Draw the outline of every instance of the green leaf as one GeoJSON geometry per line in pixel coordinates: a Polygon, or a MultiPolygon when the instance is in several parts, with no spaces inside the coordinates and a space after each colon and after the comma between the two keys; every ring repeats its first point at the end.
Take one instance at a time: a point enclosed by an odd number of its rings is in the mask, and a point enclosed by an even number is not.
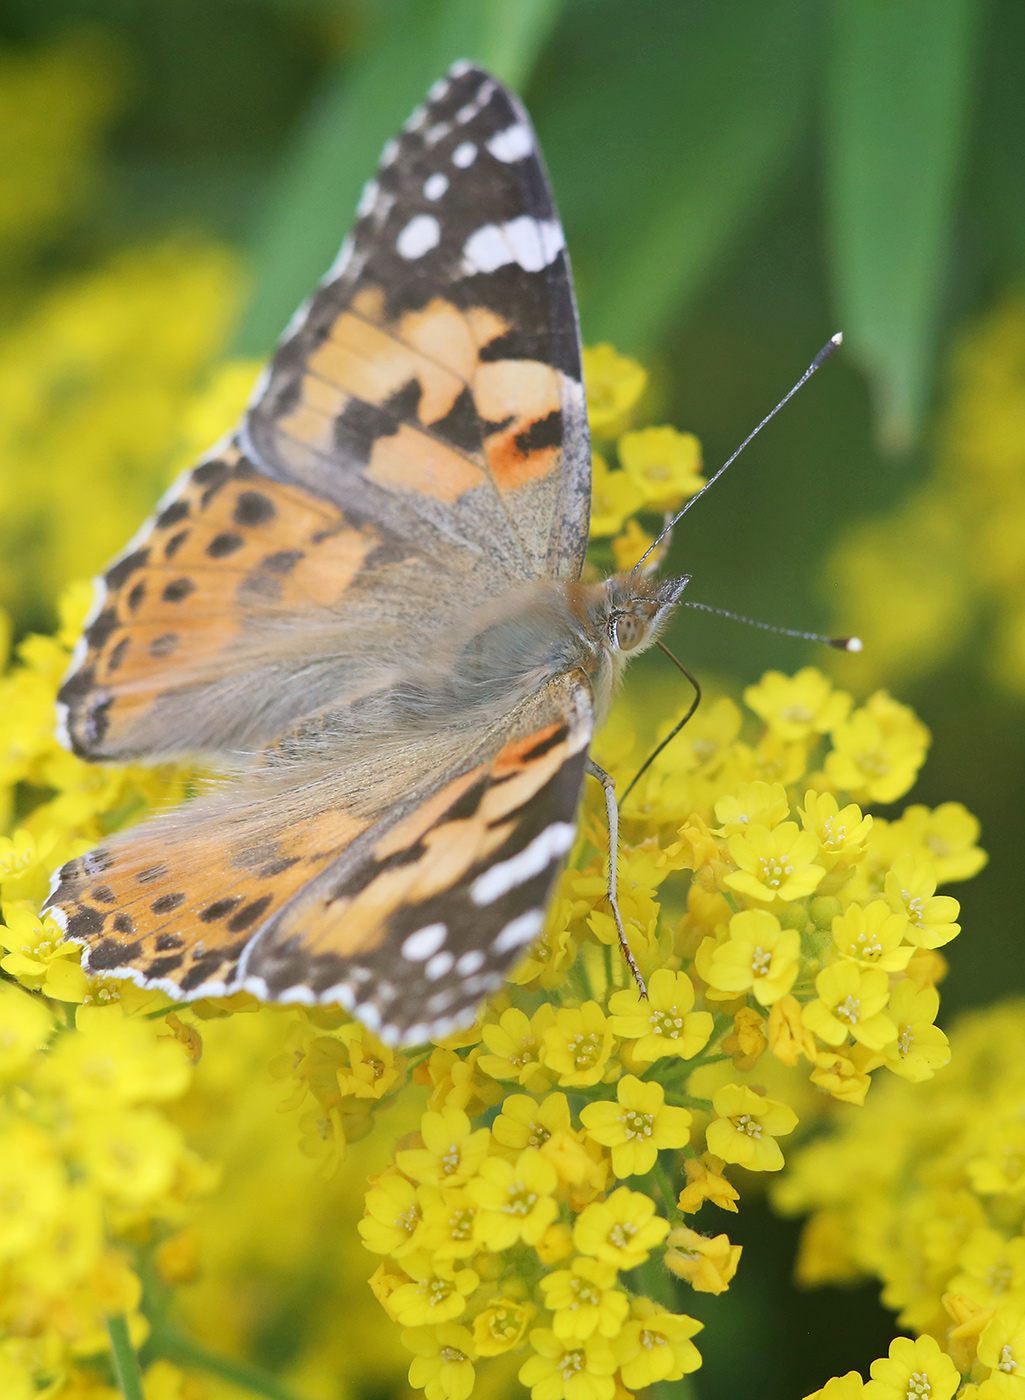
{"type": "Polygon", "coordinates": [[[618,347],[643,356],[698,296],[757,212],[761,199],[786,162],[806,122],[818,33],[815,7],[804,0],[731,0],[730,5],[665,5],[664,0],[635,0],[629,7],[611,0],[598,0],[575,8],[580,25],[566,24],[559,84],[535,101],[535,114],[552,173],[576,270],[585,338],[612,340],[618,347]]]}
{"type": "Polygon", "coordinates": [[[882,444],[892,451],[906,450],[916,439],[928,402],[950,258],[954,203],[970,124],[969,100],[975,71],[981,0],[835,0],[827,71],[826,170],[834,285],[846,347],[861,361],[874,395],[882,444]]]}
{"type": "Polygon", "coordinates": [[[329,266],[351,221],[362,185],[374,170],[383,144],[397,130],[432,83],[459,57],[477,60],[515,88],[524,84],[558,14],[563,0],[391,0],[387,21],[367,53],[357,64],[337,73],[320,94],[273,191],[262,227],[253,244],[256,290],[236,341],[240,352],[262,356],[269,350],[294,309],[329,266]]]}

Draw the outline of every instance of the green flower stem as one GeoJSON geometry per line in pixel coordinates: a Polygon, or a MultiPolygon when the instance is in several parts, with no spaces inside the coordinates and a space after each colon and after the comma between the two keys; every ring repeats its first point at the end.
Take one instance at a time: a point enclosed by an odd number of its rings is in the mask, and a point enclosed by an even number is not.
{"type": "Polygon", "coordinates": [[[110,1339],[114,1366],[117,1382],[125,1400],[144,1400],[143,1380],[138,1358],[131,1343],[127,1321],[124,1315],[119,1314],[107,1317],[107,1328],[110,1339]]]}
{"type": "Polygon", "coordinates": [[[676,1198],[664,1166],[661,1160],[657,1159],[651,1174],[661,1193],[668,1217],[672,1217],[677,1211],[676,1198]]]}
{"type": "MultiPolygon", "coordinates": [[[[154,1326],[148,1346],[156,1354],[180,1366],[201,1369],[266,1400],[302,1400],[302,1398],[275,1378],[258,1367],[226,1357],[208,1349],[167,1321],[154,1326]]],[[[143,1400],[141,1387],[136,1393],[125,1390],[126,1400],[143,1400]]]]}

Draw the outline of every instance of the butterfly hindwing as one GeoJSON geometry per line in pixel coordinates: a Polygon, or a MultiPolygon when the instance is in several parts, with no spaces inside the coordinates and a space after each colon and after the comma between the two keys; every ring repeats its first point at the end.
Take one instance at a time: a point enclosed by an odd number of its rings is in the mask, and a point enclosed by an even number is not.
{"type": "Polygon", "coordinates": [[[84,945],[83,965],[92,973],[131,979],[183,999],[249,989],[266,1000],[342,1003],[391,1041],[417,1041],[467,1016],[540,931],[547,894],[575,834],[575,816],[592,722],[589,689],[574,675],[553,683],[515,712],[505,730],[403,806],[393,804],[372,820],[345,807],[346,775],[321,776],[319,800],[301,802],[273,784],[207,797],[126,834],[62,867],[50,903],[70,940],[84,945]]]}
{"type": "Polygon", "coordinates": [[[482,70],[462,63],[437,85],[386,152],[364,194],[355,227],[337,262],[284,339],[246,423],[247,441],[268,470],[346,505],[359,504],[410,537],[484,552],[500,578],[577,577],[582,562],[589,509],[590,460],[576,312],[562,231],[529,118],[516,98],[482,70]]]}

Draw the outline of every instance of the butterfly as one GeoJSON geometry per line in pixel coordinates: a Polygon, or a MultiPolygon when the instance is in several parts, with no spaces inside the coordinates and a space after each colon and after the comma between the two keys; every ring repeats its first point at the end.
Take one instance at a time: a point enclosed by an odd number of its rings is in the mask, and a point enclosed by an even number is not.
{"type": "Polygon", "coordinates": [[[532,126],[518,99],[487,72],[462,61],[437,83],[384,153],[337,260],[288,328],[236,431],[173,486],[149,521],[98,581],[96,601],[58,696],[63,742],[86,759],[118,763],[194,757],[219,773],[202,794],[70,861],[57,872],[48,906],[92,974],[125,978],[183,1000],[247,990],[265,1001],[340,1004],[390,1044],[419,1043],[465,1024],[542,929],[547,898],[571,844],[585,770],[602,779],[614,829],[612,782],[587,756],[626,659],[654,641],[687,581],[632,574],[581,583],[590,501],[590,453],[577,317],[565,240],[532,126]]]}

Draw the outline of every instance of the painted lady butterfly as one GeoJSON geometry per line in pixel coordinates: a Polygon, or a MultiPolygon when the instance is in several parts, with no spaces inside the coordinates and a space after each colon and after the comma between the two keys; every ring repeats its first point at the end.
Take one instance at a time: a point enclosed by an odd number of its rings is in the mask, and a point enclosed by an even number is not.
{"type": "MultiPolygon", "coordinates": [[[[66,743],[82,757],[117,762],[195,755],[226,773],[206,794],[113,839],[59,870],[49,905],[91,973],[127,978],[184,999],[248,990],[264,1000],[340,1003],[390,1043],[416,1043],[465,1023],[541,929],[550,887],[571,844],[592,727],[604,715],[624,659],[653,641],[687,580],[651,581],[640,573],[580,584],[589,521],[590,457],[576,313],[563,234],[529,120],[516,98],[483,70],[457,63],[386,149],[336,263],[289,327],[236,433],[174,486],[155,514],[98,583],[97,601],[59,696],[66,743]]],[[[609,779],[591,764],[605,784],[615,850],[615,802],[609,779]]]]}

